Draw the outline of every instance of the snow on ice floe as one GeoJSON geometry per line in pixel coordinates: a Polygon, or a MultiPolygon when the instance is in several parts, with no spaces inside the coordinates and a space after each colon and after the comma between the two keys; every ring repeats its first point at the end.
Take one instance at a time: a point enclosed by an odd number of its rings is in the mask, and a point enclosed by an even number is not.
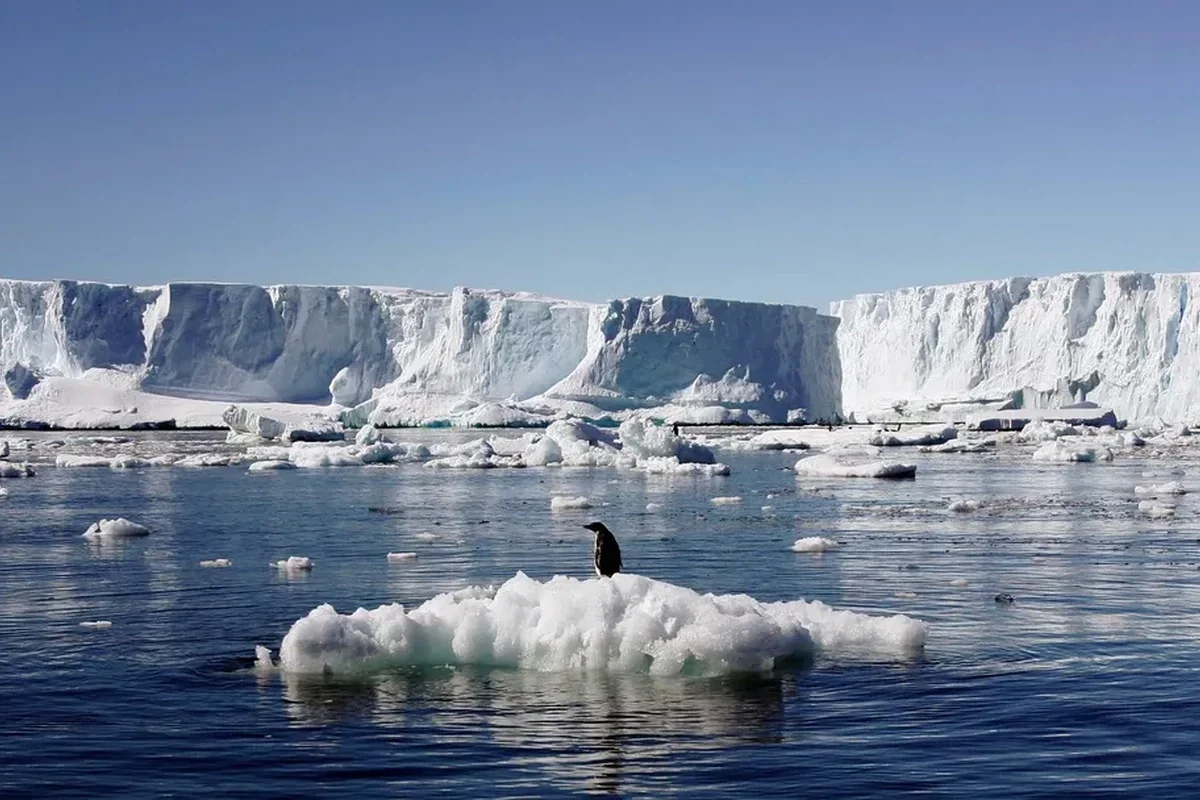
{"type": "Polygon", "coordinates": [[[300,556],[292,556],[288,558],[274,562],[270,565],[284,572],[304,572],[311,571],[315,566],[315,562],[308,557],[300,556]]]}
{"type": "Polygon", "coordinates": [[[1103,462],[1112,461],[1114,456],[1110,448],[1102,446],[1088,446],[1076,441],[1069,442],[1061,439],[1054,439],[1043,444],[1032,454],[1033,461],[1060,463],[1089,462],[1103,462]]]}
{"type": "Polygon", "coordinates": [[[0,478],[19,478],[32,477],[36,474],[32,466],[26,463],[17,463],[6,461],[0,461],[0,478]]]}
{"type": "Polygon", "coordinates": [[[610,578],[582,580],[559,575],[543,583],[520,572],[497,588],[473,587],[436,596],[410,611],[397,603],[343,615],[326,603],[293,624],[281,643],[279,666],[288,672],[354,674],[407,665],[491,665],[543,671],[600,671],[647,672],[660,675],[707,674],[768,669],[811,656],[816,651],[857,651],[907,658],[924,647],[928,624],[905,616],[872,616],[834,609],[818,601],[764,603],[746,595],[702,595],[690,589],[623,572],[610,578]]]}
{"type": "Polygon", "coordinates": [[[957,428],[952,425],[930,425],[913,428],[905,431],[880,431],[869,438],[868,443],[875,446],[927,446],[941,444],[954,439],[958,436],[957,428]]]}
{"type": "Polygon", "coordinates": [[[993,452],[997,445],[996,439],[991,437],[982,439],[970,439],[960,438],[933,445],[919,446],[918,451],[924,453],[943,453],[966,454],[993,452]]]}
{"type": "Polygon", "coordinates": [[[1135,494],[1143,496],[1159,496],[1182,495],[1187,493],[1187,490],[1182,483],[1175,481],[1171,481],[1161,484],[1145,486],[1136,486],[1134,490],[1135,494]]]}
{"type": "Polygon", "coordinates": [[[718,496],[710,499],[710,503],[714,505],[733,505],[742,503],[744,499],[740,496],[718,496]]]}
{"type": "Polygon", "coordinates": [[[199,562],[199,567],[210,568],[225,568],[233,566],[231,559],[221,558],[216,559],[208,560],[203,560],[199,562]]]}
{"type": "Polygon", "coordinates": [[[590,499],[585,496],[572,497],[564,496],[555,496],[551,498],[550,506],[552,511],[579,510],[592,508],[592,503],[590,499]]]}
{"type": "Polygon", "coordinates": [[[92,524],[82,536],[91,540],[104,540],[147,536],[150,532],[148,528],[121,517],[114,519],[104,519],[92,524]]]}
{"type": "Polygon", "coordinates": [[[849,446],[831,450],[826,453],[803,458],[796,462],[793,471],[802,476],[840,478],[910,478],[915,476],[917,469],[916,464],[886,461],[878,458],[881,452],[878,448],[866,446],[849,446]]]}
{"type": "Polygon", "coordinates": [[[252,462],[247,468],[249,472],[267,472],[285,470],[296,469],[298,465],[286,460],[273,460],[270,459],[252,462]]]}
{"type": "Polygon", "coordinates": [[[386,555],[389,562],[401,562],[414,561],[418,559],[418,554],[414,552],[390,552],[386,555]]]}
{"type": "Polygon", "coordinates": [[[791,546],[791,550],[795,552],[808,553],[821,553],[830,551],[838,548],[840,543],[830,538],[817,536],[798,538],[791,546]]]}

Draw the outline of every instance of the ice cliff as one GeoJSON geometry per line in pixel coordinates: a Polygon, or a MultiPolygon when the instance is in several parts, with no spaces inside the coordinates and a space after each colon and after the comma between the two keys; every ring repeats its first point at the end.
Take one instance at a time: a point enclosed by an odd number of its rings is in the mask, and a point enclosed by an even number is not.
{"type": "Polygon", "coordinates": [[[665,297],[586,304],[523,294],[457,289],[448,294],[360,287],[272,286],[179,283],[151,288],[66,281],[0,281],[0,398],[11,404],[45,393],[38,383],[52,377],[89,380],[162,396],[228,402],[330,403],[357,408],[351,419],[414,422],[431,413],[474,407],[500,409],[480,416],[481,424],[498,415],[510,420],[520,417],[524,400],[543,413],[566,407],[615,411],[654,407],[716,408],[759,421],[782,421],[801,408],[812,419],[838,414],[841,375],[836,356],[836,320],[804,307],[665,297]]]}
{"type": "Polygon", "coordinates": [[[1122,418],[1193,421],[1200,417],[1200,305],[1194,300],[1200,287],[1200,274],[1093,273],[966,283],[862,295],[832,304],[831,313],[842,320],[837,339],[842,371],[842,406],[856,415],[896,406],[914,417],[930,416],[948,401],[991,401],[995,407],[1057,406],[1085,400],[1113,408],[1122,418]]]}

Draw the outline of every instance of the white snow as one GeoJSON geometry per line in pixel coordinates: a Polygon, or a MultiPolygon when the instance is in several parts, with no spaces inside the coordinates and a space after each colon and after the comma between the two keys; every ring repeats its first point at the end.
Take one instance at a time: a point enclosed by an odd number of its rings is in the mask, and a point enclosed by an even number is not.
{"type": "Polygon", "coordinates": [[[308,557],[300,556],[290,556],[289,558],[272,563],[271,566],[286,572],[303,572],[312,570],[315,566],[315,562],[308,557]]]}
{"type": "Polygon", "coordinates": [[[954,425],[929,425],[896,432],[886,431],[878,432],[869,439],[868,443],[875,446],[926,446],[940,444],[955,439],[959,433],[954,425]]]}
{"type": "Polygon", "coordinates": [[[912,463],[886,461],[878,458],[881,453],[877,448],[849,446],[832,450],[826,453],[811,456],[798,460],[793,468],[798,475],[838,478],[849,477],[890,478],[906,478],[915,476],[917,467],[912,463]]]}
{"type": "Polygon", "coordinates": [[[16,478],[33,477],[35,472],[32,466],[26,463],[17,463],[5,461],[0,461],[0,478],[16,478]]]}
{"type": "Polygon", "coordinates": [[[79,455],[61,454],[56,457],[55,466],[61,468],[81,468],[96,467],[109,468],[112,462],[111,458],[106,457],[79,455]]]}
{"type": "Polygon", "coordinates": [[[560,496],[555,496],[551,498],[551,511],[558,511],[584,509],[588,509],[592,507],[592,502],[585,496],[572,497],[560,496]]]}
{"type": "Polygon", "coordinates": [[[92,540],[102,540],[145,536],[150,533],[149,529],[142,525],[133,522],[121,517],[114,519],[103,519],[91,525],[82,536],[92,540]]]}
{"type": "Polygon", "coordinates": [[[275,460],[266,460],[256,461],[250,464],[247,468],[249,472],[264,472],[286,470],[297,468],[297,465],[285,460],[275,460]]]}
{"type": "Polygon", "coordinates": [[[669,675],[769,669],[785,660],[809,657],[816,649],[907,657],[924,646],[928,624],[905,616],[876,617],[830,608],[822,603],[802,601],[763,603],[746,595],[702,595],[688,588],[622,572],[610,578],[583,580],[558,576],[543,583],[519,573],[498,588],[473,587],[436,596],[410,611],[397,603],[343,615],[326,603],[293,624],[279,647],[281,668],[296,673],[360,673],[407,665],[492,665],[544,671],[621,671],[669,675]]]}
{"type": "Polygon", "coordinates": [[[1091,462],[1112,461],[1114,457],[1112,452],[1109,448],[1101,446],[1086,446],[1076,441],[1067,441],[1060,438],[1043,443],[1032,455],[1034,461],[1067,463],[1074,462],[1091,462]]]}
{"type": "Polygon", "coordinates": [[[1134,490],[1136,495],[1162,496],[1165,495],[1182,495],[1187,493],[1187,489],[1179,481],[1171,481],[1162,484],[1145,486],[1136,486],[1134,490]]]}
{"type": "Polygon", "coordinates": [[[837,541],[826,537],[812,536],[797,539],[791,546],[791,550],[795,552],[812,553],[822,553],[836,549],[840,546],[837,541]]]}

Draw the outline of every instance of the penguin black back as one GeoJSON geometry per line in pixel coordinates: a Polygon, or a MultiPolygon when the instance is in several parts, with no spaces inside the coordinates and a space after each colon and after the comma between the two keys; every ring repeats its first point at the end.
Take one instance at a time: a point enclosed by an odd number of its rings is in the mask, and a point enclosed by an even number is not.
{"type": "Polygon", "coordinates": [[[621,569],[622,563],[620,548],[615,537],[602,522],[593,522],[583,527],[596,533],[594,551],[594,565],[598,576],[610,577],[621,569]]]}

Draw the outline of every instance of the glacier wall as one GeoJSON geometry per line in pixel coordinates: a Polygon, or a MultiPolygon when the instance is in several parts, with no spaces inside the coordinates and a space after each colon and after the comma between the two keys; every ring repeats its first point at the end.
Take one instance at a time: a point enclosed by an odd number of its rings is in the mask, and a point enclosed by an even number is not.
{"type": "Polygon", "coordinates": [[[779,421],[793,408],[806,408],[812,418],[838,414],[841,376],[835,342],[837,320],[808,308],[668,297],[616,301],[603,305],[557,300],[528,294],[456,289],[450,293],[358,287],[272,286],[184,283],[141,288],[69,281],[0,281],[0,361],[10,396],[31,375],[85,378],[95,369],[125,373],[134,387],[157,394],[224,401],[333,402],[345,406],[427,395],[485,400],[587,400],[605,408],[635,408],[661,404],[718,404],[753,409],[779,421]]]}
{"type": "Polygon", "coordinates": [[[1114,409],[1122,417],[1133,420],[1158,417],[1175,423],[1200,419],[1200,306],[1195,299],[1200,291],[1200,274],[1092,273],[1034,279],[1022,278],[909,289],[864,295],[831,304],[831,313],[842,321],[837,337],[842,370],[842,405],[847,412],[863,413],[905,402],[911,405],[968,399],[1009,398],[1028,404],[1056,404],[1085,399],[1114,409]]]}

